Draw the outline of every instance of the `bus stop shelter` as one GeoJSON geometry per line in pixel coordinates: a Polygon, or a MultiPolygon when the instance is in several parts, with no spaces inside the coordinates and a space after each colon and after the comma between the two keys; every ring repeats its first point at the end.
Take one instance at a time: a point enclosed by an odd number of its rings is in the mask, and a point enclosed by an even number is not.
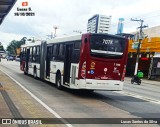
{"type": "Polygon", "coordinates": [[[16,2],[18,0],[0,0],[0,25],[1,25],[4,19],[9,12],[12,8],[16,2]]]}

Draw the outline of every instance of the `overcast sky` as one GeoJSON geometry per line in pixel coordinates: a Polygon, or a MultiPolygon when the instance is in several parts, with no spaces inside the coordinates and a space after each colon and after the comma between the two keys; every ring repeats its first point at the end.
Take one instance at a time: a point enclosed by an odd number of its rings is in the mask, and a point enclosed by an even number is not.
{"type": "Polygon", "coordinates": [[[124,24],[124,28],[123,33],[127,33],[135,31],[141,25],[136,22],[130,21],[130,18],[144,19],[144,25],[148,25],[150,27],[160,25],[160,0],[18,0],[14,6],[3,22],[0,27],[0,41],[5,47],[13,40],[19,40],[23,37],[34,37],[43,39],[47,38],[46,34],[47,35],[54,31],[53,27],[56,26],[58,27],[57,32],[57,36],[76,34],[76,33],[72,31],[78,31],[86,32],[88,19],[92,17],[92,16],[96,14],[100,14],[110,16],[112,16],[111,23],[111,29],[110,33],[115,34],[117,30],[118,20],[120,18],[125,18],[124,24]],[[26,1],[28,2],[28,6],[23,8],[26,8],[31,7],[33,13],[35,13],[35,16],[14,16],[17,11],[18,13],[17,8],[22,8],[22,2],[26,1]]]}

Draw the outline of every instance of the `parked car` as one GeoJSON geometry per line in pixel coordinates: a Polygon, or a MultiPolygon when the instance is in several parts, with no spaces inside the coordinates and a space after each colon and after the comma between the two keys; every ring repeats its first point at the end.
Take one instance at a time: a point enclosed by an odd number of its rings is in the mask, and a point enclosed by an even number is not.
{"type": "Polygon", "coordinates": [[[11,61],[9,60],[13,61],[14,60],[13,56],[8,56],[6,57],[7,61],[11,61]]]}
{"type": "Polygon", "coordinates": [[[16,57],[15,55],[12,55],[13,59],[14,61],[16,57]]]}
{"type": "Polygon", "coordinates": [[[18,54],[15,58],[15,61],[20,61],[20,56],[18,54]]]}

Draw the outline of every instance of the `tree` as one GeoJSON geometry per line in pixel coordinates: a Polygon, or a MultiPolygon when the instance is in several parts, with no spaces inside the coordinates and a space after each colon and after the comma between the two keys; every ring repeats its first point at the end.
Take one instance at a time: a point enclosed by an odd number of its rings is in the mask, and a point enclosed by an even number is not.
{"type": "Polygon", "coordinates": [[[18,41],[14,40],[11,41],[7,47],[7,51],[11,52],[10,53],[10,54],[15,55],[16,55],[16,49],[21,47],[21,45],[25,44],[25,42],[27,38],[25,37],[22,38],[22,39],[18,41]]]}
{"type": "Polygon", "coordinates": [[[24,37],[20,40],[21,42],[21,44],[25,44],[25,43],[27,39],[28,38],[24,37]]]}
{"type": "Polygon", "coordinates": [[[0,51],[4,51],[4,49],[3,45],[0,45],[0,51]]]}
{"type": "Polygon", "coordinates": [[[16,40],[12,40],[9,45],[8,47],[7,45],[7,51],[11,52],[9,53],[15,55],[16,55],[16,54],[17,41],[16,40]]]}

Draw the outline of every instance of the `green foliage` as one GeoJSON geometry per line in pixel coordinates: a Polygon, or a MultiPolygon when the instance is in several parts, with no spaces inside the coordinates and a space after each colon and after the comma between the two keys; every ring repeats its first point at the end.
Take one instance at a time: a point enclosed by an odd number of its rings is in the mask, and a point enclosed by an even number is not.
{"type": "Polygon", "coordinates": [[[11,53],[9,54],[16,55],[16,49],[21,47],[21,45],[25,44],[25,42],[27,38],[25,37],[22,38],[22,39],[18,41],[14,40],[11,41],[7,47],[7,51],[11,53]]]}
{"type": "Polygon", "coordinates": [[[3,45],[0,45],[0,51],[4,51],[4,49],[3,45]]]}

